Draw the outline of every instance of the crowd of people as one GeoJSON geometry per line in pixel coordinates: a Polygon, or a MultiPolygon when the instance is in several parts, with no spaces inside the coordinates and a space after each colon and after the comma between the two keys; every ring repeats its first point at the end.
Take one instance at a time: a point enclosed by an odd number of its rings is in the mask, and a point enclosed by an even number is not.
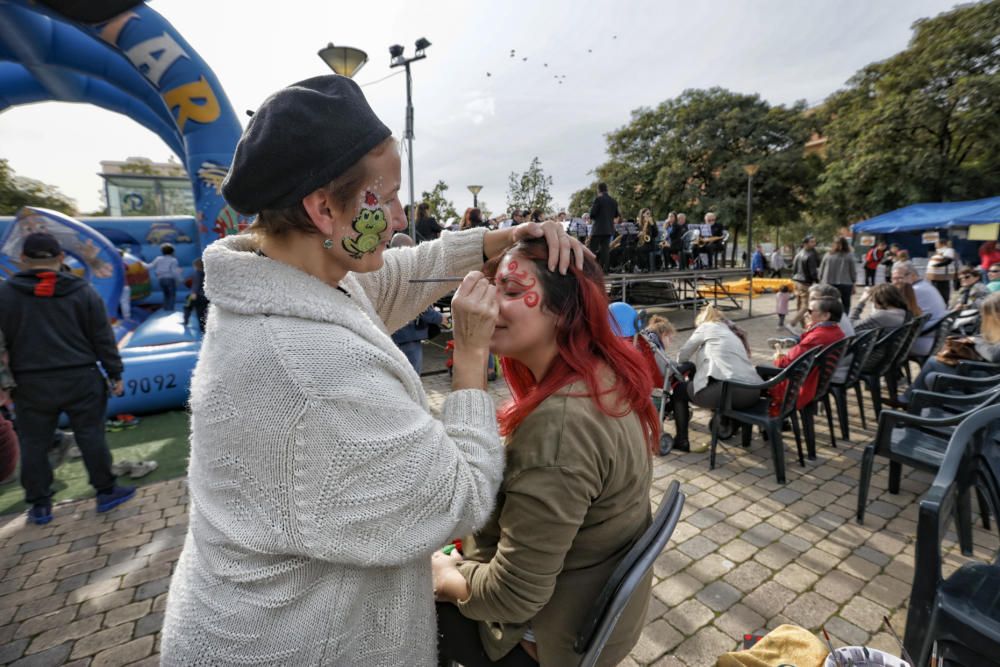
{"type": "MultiPolygon", "coordinates": [[[[718,410],[726,381],[744,385],[731,394],[734,408],[782,404],[787,389],[780,384],[765,393],[746,333],[712,305],[704,306],[674,361],[666,354],[676,331],[667,318],[652,318],[643,336],[627,337],[612,324],[604,279],[613,252],[636,236],[635,259],[646,267],[719,266],[727,234],[712,213],[695,235],[681,212],[657,224],[649,208],[627,223],[602,183],[587,220],[544,220],[541,212],[518,211],[494,225],[470,208],[456,231],[443,231],[424,203],[416,211],[416,244],[403,235],[399,146],[350,78],[322,75],[279,90],[251,117],[221,189],[234,210],[257,218],[247,233],[221,239],[206,249],[193,289],[192,311],[212,308],[191,390],[190,516],[187,538],[171,581],[162,635],[161,664],[366,664],[576,665],[576,631],[622,557],[651,524],[652,461],[664,426],[650,397],[664,377],[676,379],[670,394],[675,450],[690,450],[691,406],[718,410]],[[420,346],[430,327],[446,324],[431,305],[450,292],[454,347],[452,385],[439,416],[432,412],[420,378],[420,346]],[[488,363],[496,352],[512,397],[497,408],[486,388],[488,363]],[[293,126],[301,145],[288,141],[293,126]]],[[[22,478],[34,522],[51,498],[51,471],[39,464],[60,411],[70,413],[101,512],[129,499],[135,489],[116,485],[102,431],[107,394],[121,391],[122,366],[101,300],[84,281],[58,271],[62,250],[45,234],[28,237],[21,252],[25,270],[0,288],[0,402],[15,398],[23,459],[22,478]],[[76,428],[98,413],[102,429],[76,428]]],[[[788,324],[802,327],[789,349],[776,348],[772,368],[784,368],[808,352],[873,328],[888,330],[930,313],[913,354],[930,355],[935,323],[948,311],[938,276],[958,277],[951,303],[971,310],[969,347],[985,361],[1000,362],[1000,258],[990,259],[988,284],[970,267],[923,275],[897,251],[886,283],[870,284],[852,306],[859,278],[848,242],[839,238],[822,260],[810,235],[791,263],[798,308],[788,324]]],[[[598,664],[615,665],[629,654],[644,626],[652,580],[649,570],[618,619],[598,664]]],[[[167,287],[178,275],[172,248],[151,265],[164,287],[166,309],[174,306],[167,287]]],[[[818,385],[813,371],[794,400],[800,408],[811,401],[818,385]]],[[[931,357],[912,385],[919,389],[940,362],[931,357]]],[[[779,317],[789,314],[790,290],[778,294],[779,317]]],[[[959,263],[941,248],[939,269],[959,263]]]]}
{"type": "MultiPolygon", "coordinates": [[[[606,183],[599,183],[598,192],[589,212],[577,217],[568,215],[564,210],[552,216],[538,209],[513,208],[507,216],[484,219],[479,208],[467,208],[460,220],[444,226],[433,216],[426,202],[418,205],[415,217],[416,239],[418,243],[438,238],[443,229],[455,231],[478,227],[505,229],[527,222],[557,221],[572,237],[584,243],[595,255],[605,274],[616,272],[637,273],[654,272],[659,270],[721,268],[729,235],[715,213],[706,213],[702,224],[689,224],[685,213],[669,212],[663,220],[657,220],[649,208],[642,208],[632,220],[621,213],[616,200],[608,194],[606,183]]],[[[777,259],[772,255],[769,259],[777,276],[785,264],[779,250],[777,259]]]]}

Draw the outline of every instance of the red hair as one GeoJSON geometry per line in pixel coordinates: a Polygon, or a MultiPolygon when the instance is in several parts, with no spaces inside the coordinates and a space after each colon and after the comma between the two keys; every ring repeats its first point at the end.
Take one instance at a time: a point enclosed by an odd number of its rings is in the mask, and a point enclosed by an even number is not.
{"type": "MultiPolygon", "coordinates": [[[[614,333],[610,325],[603,273],[594,259],[587,257],[582,271],[571,265],[566,275],[547,270],[548,246],[542,238],[520,241],[508,251],[533,263],[542,288],[542,307],[557,316],[556,329],[557,355],[543,378],[538,382],[526,365],[514,359],[501,356],[501,366],[514,399],[498,409],[500,434],[510,435],[538,405],[561,388],[580,380],[586,384],[586,393],[602,413],[614,417],[623,417],[633,412],[638,416],[650,451],[654,450],[659,437],[658,414],[651,401],[652,380],[640,352],[614,333]],[[601,377],[604,367],[614,372],[615,381],[611,388],[601,388],[601,377]]],[[[487,263],[484,273],[494,278],[503,255],[487,263]]]]}

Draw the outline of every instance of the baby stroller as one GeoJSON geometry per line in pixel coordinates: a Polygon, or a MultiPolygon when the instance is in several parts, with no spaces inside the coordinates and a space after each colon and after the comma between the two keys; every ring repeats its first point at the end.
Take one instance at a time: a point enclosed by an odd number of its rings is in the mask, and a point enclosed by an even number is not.
{"type": "MultiPolygon", "coordinates": [[[[674,389],[686,379],[675,363],[666,353],[658,336],[651,332],[642,330],[642,323],[646,320],[645,311],[638,312],[631,306],[622,302],[614,302],[609,305],[612,326],[619,336],[626,339],[635,346],[646,361],[654,380],[654,390],[652,396],[653,403],[658,409],[661,428],[667,414],[673,414],[672,397],[674,389]]],[[[658,454],[664,456],[673,449],[673,437],[661,431],[658,454]]]]}

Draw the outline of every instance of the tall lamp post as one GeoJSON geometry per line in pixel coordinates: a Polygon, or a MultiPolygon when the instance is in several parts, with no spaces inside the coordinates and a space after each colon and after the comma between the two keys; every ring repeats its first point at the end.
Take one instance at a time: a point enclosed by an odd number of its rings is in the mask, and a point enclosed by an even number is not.
{"type": "Polygon", "coordinates": [[[318,51],[319,56],[336,74],[352,78],[364,65],[367,61],[367,55],[364,51],[351,47],[337,46],[329,42],[328,46],[318,51]]]}
{"type": "Polygon", "coordinates": [[[407,100],[405,138],[407,142],[407,150],[409,181],[409,226],[411,238],[416,239],[415,226],[413,151],[413,142],[414,134],[413,130],[414,112],[412,101],[412,80],[410,67],[411,63],[426,57],[424,50],[432,44],[426,38],[422,37],[415,42],[415,55],[407,59],[404,55],[404,47],[396,44],[389,47],[391,59],[390,68],[405,66],[407,100]]]}
{"type": "Polygon", "coordinates": [[[759,169],[759,165],[755,164],[749,164],[744,166],[744,170],[748,176],[747,189],[747,218],[746,222],[747,230],[747,266],[749,274],[748,307],[748,317],[752,317],[753,276],[752,265],[752,251],[753,247],[751,222],[752,218],[752,184],[753,178],[759,169]]]}
{"type": "Polygon", "coordinates": [[[472,194],[474,198],[473,207],[478,209],[478,193],[482,190],[483,186],[479,185],[468,185],[467,187],[472,194]]]}

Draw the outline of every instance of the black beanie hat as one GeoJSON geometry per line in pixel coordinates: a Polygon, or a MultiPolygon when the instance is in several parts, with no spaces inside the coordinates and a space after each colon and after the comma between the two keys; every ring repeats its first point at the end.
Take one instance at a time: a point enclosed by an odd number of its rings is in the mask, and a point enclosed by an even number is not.
{"type": "Polygon", "coordinates": [[[302,81],[280,90],[267,99],[253,115],[237,146],[231,167],[222,185],[223,197],[239,213],[252,215],[266,209],[278,209],[292,207],[305,196],[339,176],[389,136],[391,132],[374,114],[358,85],[350,78],[337,75],[324,75],[302,81]]]}

